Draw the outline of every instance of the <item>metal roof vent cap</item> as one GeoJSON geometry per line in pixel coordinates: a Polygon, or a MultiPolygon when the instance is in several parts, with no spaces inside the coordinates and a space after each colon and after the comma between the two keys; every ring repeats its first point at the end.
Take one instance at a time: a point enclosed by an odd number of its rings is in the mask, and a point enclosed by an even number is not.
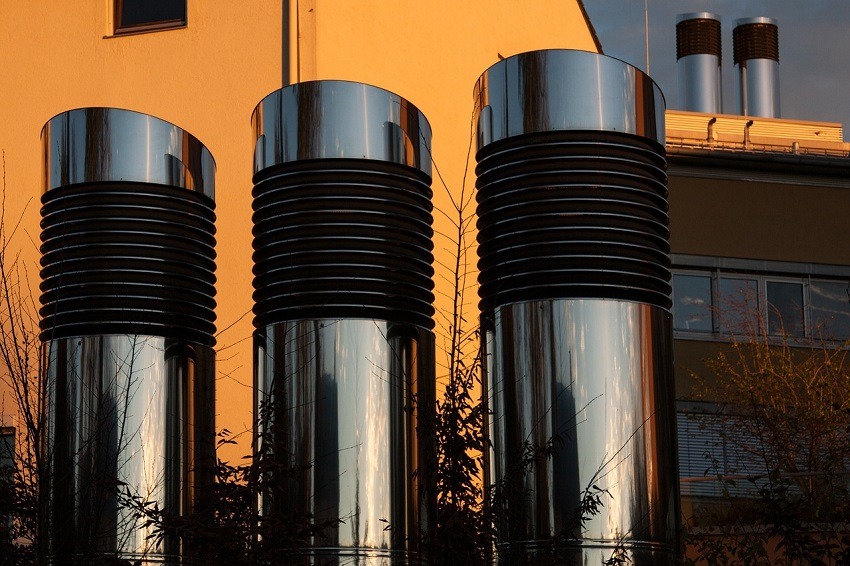
{"type": "Polygon", "coordinates": [[[45,555],[49,564],[120,562],[148,564],[183,563],[181,541],[174,534],[157,535],[154,526],[138,520],[135,510],[122,503],[116,487],[175,517],[191,514],[197,491],[211,480],[209,471],[215,462],[215,243],[214,160],[208,149],[194,136],[174,124],[147,114],[116,108],[90,107],[65,111],[48,120],[41,133],[44,169],[41,216],[41,337],[46,367],[44,392],[45,462],[50,480],[45,488],[45,555]]]}
{"type": "Polygon", "coordinates": [[[676,36],[679,105],[682,110],[707,113],[722,113],[722,90],[721,71],[722,47],[720,18],[717,14],[706,12],[697,12],[677,15],[676,36]]]}
{"type": "Polygon", "coordinates": [[[776,19],[765,17],[756,17],[736,20],[736,25],[733,31],[733,45],[734,63],[738,70],[738,112],[742,115],[775,118],[780,118],[778,26],[776,19]]]}

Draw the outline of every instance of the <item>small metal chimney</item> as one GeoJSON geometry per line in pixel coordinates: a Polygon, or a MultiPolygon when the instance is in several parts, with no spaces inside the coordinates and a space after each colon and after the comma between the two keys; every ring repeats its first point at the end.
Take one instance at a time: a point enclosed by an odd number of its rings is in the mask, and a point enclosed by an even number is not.
{"type": "Polygon", "coordinates": [[[738,112],[746,116],[781,118],[780,110],[778,29],[776,20],[768,17],[757,17],[736,20],[736,26],[733,31],[734,63],[738,70],[738,112]]]}
{"type": "Polygon", "coordinates": [[[214,462],[214,319],[215,296],[214,159],[196,138],[171,123],[144,114],[112,108],[83,108],[61,113],[47,122],[41,134],[45,167],[41,229],[41,336],[46,368],[46,486],[47,509],[43,509],[48,561],[56,565],[109,561],[149,564],[181,563],[180,540],[154,537],[153,528],[123,504],[117,492],[128,493],[174,517],[191,513],[196,489],[207,481],[206,471],[214,462]]]}
{"type": "Polygon", "coordinates": [[[677,18],[676,30],[679,104],[682,110],[707,113],[722,113],[721,63],[722,58],[721,27],[719,15],[707,12],[692,13],[680,14],[677,18]]]}
{"type": "Polygon", "coordinates": [[[421,532],[432,513],[434,492],[426,487],[433,476],[421,467],[429,459],[418,434],[429,424],[423,420],[433,406],[435,379],[434,352],[430,127],[423,114],[410,102],[388,91],[364,84],[340,81],[311,81],[292,85],[267,95],[255,109],[254,219],[255,409],[260,422],[256,443],[258,454],[291,471],[269,479],[273,488],[261,498],[260,507],[265,516],[313,516],[317,522],[345,520],[340,527],[315,536],[301,555],[322,563],[404,563],[415,555],[421,532]]]}
{"type": "Polygon", "coordinates": [[[491,477],[495,487],[490,502],[500,541],[497,548],[501,562],[554,558],[557,564],[600,564],[620,559],[637,564],[672,563],[677,551],[678,501],[674,405],[664,117],[665,103],[659,87],[642,71],[610,57],[581,51],[553,50],[523,53],[494,64],[479,79],[475,93],[478,116],[477,182],[480,291],[485,351],[485,389],[491,413],[491,477]],[[602,505],[593,513],[581,512],[596,493],[602,505]]]}

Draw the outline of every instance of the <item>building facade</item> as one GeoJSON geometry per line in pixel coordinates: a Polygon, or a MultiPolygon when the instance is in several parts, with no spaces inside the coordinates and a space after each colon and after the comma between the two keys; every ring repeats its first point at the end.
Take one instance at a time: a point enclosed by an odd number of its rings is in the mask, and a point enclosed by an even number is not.
{"type": "MultiPolygon", "coordinates": [[[[321,3],[314,0],[260,0],[249,5],[191,1],[173,3],[88,0],[71,3],[55,1],[28,7],[5,2],[0,8],[4,70],[0,79],[1,147],[5,157],[6,221],[21,224],[12,246],[20,251],[34,299],[38,298],[38,240],[42,169],[39,132],[50,118],[69,109],[98,106],[130,109],[164,119],[195,135],[210,151],[216,162],[218,427],[236,432],[240,445],[225,451],[226,458],[234,460],[249,452],[252,423],[251,181],[253,161],[251,112],[264,96],[286,84],[319,79],[335,79],[369,83],[396,93],[420,107],[433,129],[434,193],[437,270],[437,312],[444,311],[449,302],[451,274],[452,259],[452,197],[460,194],[466,172],[466,194],[470,196],[474,182],[472,158],[468,157],[472,134],[473,88],[480,73],[503,56],[543,48],[600,49],[580,1],[547,1],[528,11],[508,2],[411,2],[321,3]]],[[[4,390],[4,423],[13,424],[11,393],[4,390]]],[[[437,319],[438,340],[446,340],[448,320],[437,319]]],[[[475,293],[469,294],[469,320],[474,320],[475,293]]],[[[475,259],[472,253],[465,266],[474,271],[475,259]]]]}
{"type": "MultiPolygon", "coordinates": [[[[678,408],[679,458],[683,518],[694,533],[727,532],[772,532],[763,525],[774,523],[759,502],[823,498],[835,497],[843,488],[841,456],[828,456],[825,448],[839,431],[824,430],[817,439],[817,415],[799,414],[841,402],[842,394],[825,404],[817,402],[818,387],[839,387],[805,375],[804,360],[816,360],[823,351],[837,363],[850,335],[850,272],[846,214],[850,203],[848,158],[850,145],[842,141],[841,124],[677,111],[668,112],[667,139],[671,217],[675,367],[678,408]],[[726,386],[743,378],[766,381],[763,389],[745,385],[726,386]],[[750,374],[727,375],[744,366],[737,361],[745,353],[750,374]],[[729,391],[748,391],[753,397],[730,400],[729,391]],[[784,393],[789,397],[777,407],[762,407],[784,393]],[[752,414],[762,409],[771,413],[765,419],[752,414]],[[822,385],[805,388],[806,381],[822,385]]],[[[820,519],[808,518],[812,530],[831,529],[825,514],[820,519]]],[[[805,533],[815,541],[822,535],[805,533]]]]}

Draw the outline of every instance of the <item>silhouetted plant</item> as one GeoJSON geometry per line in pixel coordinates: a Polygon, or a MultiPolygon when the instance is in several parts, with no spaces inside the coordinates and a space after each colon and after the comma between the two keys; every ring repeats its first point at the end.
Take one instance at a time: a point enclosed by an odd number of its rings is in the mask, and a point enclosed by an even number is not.
{"type": "MultiPolygon", "coordinates": [[[[3,446],[10,454],[14,448],[13,467],[4,471],[4,493],[0,505],[0,517],[5,521],[0,530],[0,564],[34,564],[40,539],[39,488],[45,470],[40,449],[43,441],[43,389],[37,310],[31,297],[27,271],[18,254],[13,252],[12,243],[20,226],[20,218],[13,224],[9,224],[6,214],[5,152],[3,155],[3,185],[0,206],[0,365],[2,369],[2,378],[12,395],[16,420],[14,446],[3,446]]],[[[0,407],[5,412],[7,407],[0,407]]]]}
{"type": "MultiPolygon", "coordinates": [[[[324,537],[327,531],[338,527],[340,520],[316,522],[312,515],[258,508],[257,501],[263,497],[273,496],[298,471],[267,448],[272,443],[261,443],[259,449],[252,457],[246,456],[243,464],[234,465],[219,459],[212,470],[207,470],[213,481],[198,489],[193,511],[185,516],[171,516],[127,489],[122,492],[122,503],[135,511],[139,519],[155,527],[154,537],[176,536],[182,541],[185,564],[225,564],[242,565],[265,564],[299,564],[298,556],[308,548],[315,537],[324,537]]],[[[219,435],[217,448],[235,443],[229,431],[223,430],[219,435]]]]}
{"type": "Polygon", "coordinates": [[[692,417],[705,428],[722,423],[721,439],[738,467],[723,466],[710,447],[706,448],[706,475],[715,477],[721,505],[696,507],[694,516],[685,518],[685,540],[690,550],[689,564],[781,563],[786,564],[844,564],[850,557],[850,494],[847,487],[850,470],[850,369],[847,344],[785,336],[768,336],[764,324],[759,323],[756,331],[734,336],[729,347],[706,362],[714,378],[710,384],[696,375],[700,397],[718,404],[718,412],[692,417]]]}

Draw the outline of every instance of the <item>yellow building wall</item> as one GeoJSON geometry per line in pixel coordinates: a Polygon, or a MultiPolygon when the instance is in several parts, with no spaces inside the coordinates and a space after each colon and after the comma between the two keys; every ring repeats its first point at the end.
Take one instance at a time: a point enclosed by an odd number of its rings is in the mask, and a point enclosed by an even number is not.
{"type": "MultiPolygon", "coordinates": [[[[57,113],[81,106],[112,106],[144,112],[172,122],[194,134],[209,148],[216,160],[218,283],[218,426],[242,434],[242,442],[223,456],[232,459],[247,453],[252,419],[251,208],[252,145],[250,115],[258,100],[285,83],[315,79],[343,79],[379,85],[410,100],[424,112],[433,127],[433,158],[448,187],[434,177],[435,208],[451,215],[450,193],[459,195],[469,146],[473,87],[478,76],[501,56],[542,48],[599,49],[578,1],[442,0],[346,0],[189,0],[187,28],[111,38],[111,0],[52,0],[39,2],[0,2],[0,148],[5,153],[6,220],[23,219],[11,245],[27,267],[32,290],[37,298],[41,152],[39,134],[44,123],[57,113]]],[[[445,237],[436,237],[438,310],[446,308],[451,289],[447,270],[438,264],[454,265],[452,247],[445,237]]],[[[0,386],[3,424],[13,423],[10,397],[0,386]]],[[[473,285],[468,294],[467,320],[476,321],[477,294],[473,285]]],[[[450,220],[435,211],[436,233],[452,233],[450,220]]],[[[467,192],[473,189],[474,176],[468,176],[467,192]]]]}
{"type": "MultiPolygon", "coordinates": [[[[0,148],[5,153],[6,215],[10,221],[24,215],[12,247],[21,251],[37,303],[39,222],[42,166],[40,132],[45,122],[61,111],[84,106],[114,106],[151,114],[174,123],[195,135],[210,149],[216,161],[218,283],[217,292],[219,427],[225,426],[234,432],[251,430],[251,315],[243,316],[251,307],[251,198],[252,152],[250,113],[260,98],[281,85],[281,0],[226,1],[222,0],[188,0],[187,28],[111,38],[111,0],[52,0],[35,2],[0,2],[0,148]]],[[[1,401],[6,414],[11,413],[8,393],[1,401]]],[[[250,450],[246,442],[234,456],[250,450]]]]}

